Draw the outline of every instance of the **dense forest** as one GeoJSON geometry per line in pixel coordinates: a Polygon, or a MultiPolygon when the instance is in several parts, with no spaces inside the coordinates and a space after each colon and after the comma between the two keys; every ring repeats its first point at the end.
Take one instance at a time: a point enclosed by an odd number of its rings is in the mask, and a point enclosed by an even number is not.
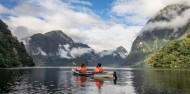
{"type": "Polygon", "coordinates": [[[32,59],[28,54],[25,49],[24,44],[19,42],[16,38],[17,37],[12,36],[11,31],[9,30],[7,25],[1,20],[0,21],[0,67],[8,67],[25,66],[33,66],[34,64],[33,60],[32,59]]]}
{"type": "Polygon", "coordinates": [[[148,65],[149,63],[152,67],[156,67],[171,68],[183,68],[190,67],[190,34],[189,34],[185,37],[183,37],[183,38],[179,40],[175,40],[170,43],[166,46],[160,49],[160,50],[153,54],[148,57],[147,59],[148,65]]]}

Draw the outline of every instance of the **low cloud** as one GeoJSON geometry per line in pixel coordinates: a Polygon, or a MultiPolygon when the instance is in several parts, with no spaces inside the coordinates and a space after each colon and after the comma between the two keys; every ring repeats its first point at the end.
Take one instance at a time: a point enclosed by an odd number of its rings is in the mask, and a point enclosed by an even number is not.
{"type": "Polygon", "coordinates": [[[13,32],[13,35],[18,36],[16,37],[20,40],[27,37],[31,35],[30,31],[25,27],[21,26],[19,26],[15,28],[15,32],[13,32]]]}
{"type": "Polygon", "coordinates": [[[90,53],[93,51],[91,48],[82,48],[78,47],[80,48],[72,48],[70,52],[70,56],[71,54],[72,58],[76,58],[82,56],[83,54],[90,53]]]}
{"type": "Polygon", "coordinates": [[[189,22],[190,18],[190,9],[189,9],[185,11],[180,15],[179,15],[176,13],[173,14],[174,17],[169,21],[161,21],[151,22],[144,27],[143,30],[144,31],[151,31],[155,29],[162,29],[166,28],[171,29],[177,29],[184,26],[185,25],[189,22]]]}
{"type": "Polygon", "coordinates": [[[100,57],[109,56],[107,55],[112,55],[114,57],[119,55],[121,58],[125,59],[127,55],[125,53],[115,52],[113,51],[115,50],[106,50],[104,51],[103,51],[99,53],[98,53],[100,57]]]}
{"type": "Polygon", "coordinates": [[[33,55],[38,55],[47,56],[47,54],[39,47],[38,49],[37,47],[37,52],[32,52],[33,55]]]}
{"type": "Polygon", "coordinates": [[[69,49],[70,45],[68,44],[64,45],[60,45],[58,51],[57,55],[58,54],[61,58],[73,59],[81,56],[85,54],[90,53],[93,51],[91,48],[79,48],[81,47],[69,49]]]}
{"type": "Polygon", "coordinates": [[[121,58],[125,59],[127,56],[128,55],[121,53],[117,53],[119,54],[121,58]]]}
{"type": "Polygon", "coordinates": [[[58,53],[58,55],[62,58],[71,59],[70,55],[69,57],[68,55],[68,51],[63,50],[65,49],[59,48],[58,53]]]}
{"type": "Polygon", "coordinates": [[[105,50],[107,51],[100,52],[99,55],[101,57],[102,57],[113,54],[113,50],[105,50]]]}

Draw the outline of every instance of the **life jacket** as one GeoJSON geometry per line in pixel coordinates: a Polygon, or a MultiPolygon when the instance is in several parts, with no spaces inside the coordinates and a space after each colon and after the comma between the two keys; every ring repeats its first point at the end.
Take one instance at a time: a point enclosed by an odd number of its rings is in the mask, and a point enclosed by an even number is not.
{"type": "Polygon", "coordinates": [[[103,72],[104,68],[103,70],[103,67],[97,67],[99,68],[99,72],[103,72]]]}
{"type": "Polygon", "coordinates": [[[97,67],[94,69],[94,73],[99,73],[103,72],[103,67],[97,67]]]}
{"type": "Polygon", "coordinates": [[[78,66],[76,69],[78,71],[82,70],[80,69],[82,68],[78,66]]]}
{"type": "Polygon", "coordinates": [[[87,67],[81,67],[80,72],[80,73],[85,74],[87,69],[85,68],[87,67]]]}
{"type": "Polygon", "coordinates": [[[97,67],[94,69],[94,73],[99,73],[99,69],[97,67]]]}

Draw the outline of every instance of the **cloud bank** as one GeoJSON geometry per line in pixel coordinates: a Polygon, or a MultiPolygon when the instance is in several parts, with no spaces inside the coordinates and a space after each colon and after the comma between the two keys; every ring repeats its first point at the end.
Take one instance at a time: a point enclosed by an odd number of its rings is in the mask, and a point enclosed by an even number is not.
{"type": "Polygon", "coordinates": [[[68,44],[64,45],[59,45],[59,47],[57,55],[59,55],[61,58],[72,59],[79,57],[85,54],[90,53],[93,51],[91,48],[79,48],[81,47],[69,49],[70,45],[68,44]]]}
{"type": "Polygon", "coordinates": [[[161,21],[151,22],[146,25],[146,27],[144,27],[142,31],[151,31],[155,29],[165,29],[163,28],[172,29],[177,29],[184,26],[185,25],[190,21],[190,9],[189,9],[185,11],[180,15],[178,15],[178,14],[174,12],[172,20],[171,18],[170,21],[165,21],[167,20],[161,21]]]}
{"type": "MultiPolygon", "coordinates": [[[[123,46],[125,48],[129,51],[134,40],[139,33],[142,27],[143,27],[150,17],[154,16],[159,10],[170,4],[178,3],[182,3],[189,4],[190,0],[115,0],[110,6],[112,7],[108,11],[109,18],[105,20],[102,16],[96,14],[92,8],[89,8],[94,5],[90,1],[78,0],[27,0],[23,1],[11,8],[8,8],[1,4],[0,5],[0,14],[8,14],[7,18],[3,19],[8,25],[14,35],[21,39],[36,33],[45,33],[49,31],[56,30],[61,30],[69,36],[76,42],[81,42],[87,44],[94,49],[99,52],[103,50],[113,50],[119,46],[123,46]]],[[[63,58],[67,56],[62,55],[63,58]]]]}

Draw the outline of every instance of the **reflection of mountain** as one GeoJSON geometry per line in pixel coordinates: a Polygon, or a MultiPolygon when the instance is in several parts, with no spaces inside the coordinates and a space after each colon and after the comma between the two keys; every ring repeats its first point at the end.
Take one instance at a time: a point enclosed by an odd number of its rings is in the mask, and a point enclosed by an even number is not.
{"type": "Polygon", "coordinates": [[[145,71],[140,70],[138,71],[134,71],[133,74],[134,72],[133,84],[135,88],[137,94],[188,94],[190,93],[189,88],[190,88],[189,83],[190,85],[189,75],[189,71],[185,70],[143,70],[145,71]]]}
{"type": "Polygon", "coordinates": [[[34,64],[34,62],[33,62],[31,57],[30,57],[26,51],[26,49],[24,47],[23,43],[21,43],[13,36],[12,35],[10,30],[9,30],[7,25],[1,20],[0,21],[0,67],[9,67],[26,66],[33,66],[34,64]]]}
{"type": "Polygon", "coordinates": [[[43,34],[34,34],[33,36],[26,38],[23,39],[24,42],[27,50],[34,60],[37,66],[38,65],[53,65],[57,66],[62,65],[67,66],[71,66],[73,61],[77,63],[77,65],[81,65],[79,64],[84,63],[87,65],[95,65],[99,62],[104,64],[107,65],[111,64],[114,65],[119,65],[124,62],[124,58],[126,57],[126,51],[123,47],[119,47],[119,48],[112,52],[108,55],[101,56],[98,54],[91,48],[87,45],[82,43],[77,43],[75,42],[69,37],[61,31],[59,30],[55,31],[53,31],[43,34]]]}
{"type": "Polygon", "coordinates": [[[13,89],[12,88],[16,83],[14,82],[21,82],[23,80],[25,73],[23,70],[18,70],[14,71],[10,70],[12,71],[5,70],[1,70],[0,73],[2,75],[4,75],[0,77],[0,93],[2,94],[6,94],[12,91],[13,89]]]}
{"type": "MultiPolygon", "coordinates": [[[[137,37],[133,43],[131,51],[127,58],[127,62],[126,65],[134,65],[138,64],[140,62],[143,62],[147,55],[156,51],[173,40],[179,38],[188,32],[190,31],[188,29],[190,25],[189,18],[189,11],[190,7],[185,5],[175,4],[177,5],[170,5],[159,11],[156,16],[152,17],[145,26],[142,30],[142,33],[137,37]]],[[[140,63],[141,64],[143,63],[140,63]]]]}

